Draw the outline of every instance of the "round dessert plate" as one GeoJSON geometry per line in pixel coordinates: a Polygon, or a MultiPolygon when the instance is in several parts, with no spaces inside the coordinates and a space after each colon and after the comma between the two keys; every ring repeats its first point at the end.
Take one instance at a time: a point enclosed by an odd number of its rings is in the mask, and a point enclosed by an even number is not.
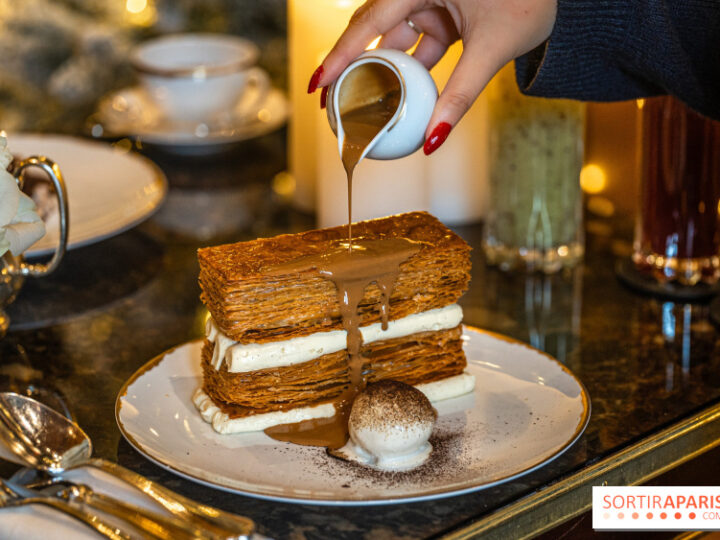
{"type": "Polygon", "coordinates": [[[477,377],[474,393],[435,403],[439,416],[431,441],[435,447],[428,462],[411,472],[383,473],[329,457],[324,449],[277,442],[261,432],[221,436],[202,420],[190,398],[201,382],[200,357],[202,341],[187,343],[147,363],[123,386],[116,402],[116,419],[125,439],[153,462],[183,477],[227,491],[260,498],[288,502],[335,505],[389,504],[434,499],[484,489],[528,473],[556,458],[578,439],[589,421],[589,398],[583,386],[563,365],[543,353],[505,337],[465,327],[467,370],[477,377]]]}
{"type": "MultiPolygon", "coordinates": [[[[164,174],[149,160],[141,156],[113,147],[109,144],[61,135],[21,134],[9,134],[8,139],[9,150],[16,156],[24,158],[34,155],[44,155],[58,164],[66,181],[69,203],[69,250],[100,241],[125,231],[145,220],[160,206],[166,194],[167,184],[164,174]]],[[[36,201],[45,220],[47,233],[25,253],[25,257],[35,257],[52,253],[58,244],[59,230],[56,200],[54,195],[36,201]],[[44,208],[44,202],[48,202],[48,208],[44,208]]]]}
{"type": "MultiPolygon", "coordinates": [[[[165,120],[141,87],[137,86],[120,90],[109,95],[101,101],[94,117],[98,123],[90,128],[92,136],[101,137],[130,136],[173,153],[188,155],[206,155],[221,151],[229,145],[272,132],[286,123],[289,113],[289,104],[283,92],[277,89],[270,89],[265,99],[250,111],[244,104],[245,98],[241,99],[236,109],[210,123],[190,124],[179,124],[165,120]]],[[[247,94],[252,94],[258,90],[249,89],[247,94]]]]}

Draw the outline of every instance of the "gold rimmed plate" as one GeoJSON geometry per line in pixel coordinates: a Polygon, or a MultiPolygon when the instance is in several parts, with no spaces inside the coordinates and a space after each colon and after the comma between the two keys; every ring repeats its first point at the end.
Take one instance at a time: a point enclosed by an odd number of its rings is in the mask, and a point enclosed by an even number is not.
{"type": "MultiPolygon", "coordinates": [[[[162,204],[167,192],[167,181],[161,170],[147,158],[110,144],[63,135],[15,133],[8,136],[10,151],[17,157],[27,157],[33,155],[44,155],[56,162],[60,167],[67,185],[70,221],[68,246],[70,250],[95,243],[129,230],[150,217],[162,204]]],[[[59,230],[57,210],[54,197],[33,192],[33,196],[46,223],[47,233],[24,254],[29,258],[47,255],[53,252],[58,243],[59,230]]]]}
{"type": "Polygon", "coordinates": [[[584,386],[566,367],[544,353],[500,335],[465,327],[464,338],[469,372],[476,376],[476,388],[471,394],[435,403],[439,416],[433,435],[434,450],[427,464],[407,473],[381,473],[329,457],[323,448],[304,447],[275,441],[261,432],[221,436],[203,421],[190,399],[201,382],[200,355],[202,341],[186,343],[150,361],[127,381],[116,400],[116,418],[122,434],[136,449],[157,464],[181,476],[212,487],[249,496],[286,502],[332,505],[391,504],[436,499],[484,489],[527,474],[557,458],[580,437],[590,417],[590,401],[584,386]]]}

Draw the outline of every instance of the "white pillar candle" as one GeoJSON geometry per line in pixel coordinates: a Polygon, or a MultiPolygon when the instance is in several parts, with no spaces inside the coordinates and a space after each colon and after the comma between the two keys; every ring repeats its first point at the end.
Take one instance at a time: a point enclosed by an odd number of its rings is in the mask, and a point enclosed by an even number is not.
{"type": "MultiPolygon", "coordinates": [[[[455,126],[446,142],[427,159],[426,182],[428,193],[429,211],[446,224],[461,224],[477,222],[484,217],[486,211],[489,168],[488,163],[488,122],[486,98],[482,94],[459,123],[455,126]]],[[[458,42],[452,46],[431,72],[439,88],[443,89],[462,53],[462,45],[458,42]]]]}
{"type": "MultiPolygon", "coordinates": [[[[362,4],[362,0],[288,0],[288,15],[289,89],[292,108],[292,115],[289,128],[289,161],[290,171],[295,179],[294,205],[302,210],[311,211],[316,209],[316,181],[318,170],[317,131],[320,124],[327,124],[325,113],[320,107],[320,90],[311,96],[307,94],[309,80],[314,71],[321,63],[347,25],[352,13],[362,4]]],[[[337,157],[337,143],[335,143],[335,152],[337,157]]]]}

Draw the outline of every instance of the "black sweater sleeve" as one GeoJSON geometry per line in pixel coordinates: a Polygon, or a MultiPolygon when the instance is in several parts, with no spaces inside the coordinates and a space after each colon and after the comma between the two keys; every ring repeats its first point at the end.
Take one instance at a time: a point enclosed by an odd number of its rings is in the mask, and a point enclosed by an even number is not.
{"type": "Polygon", "coordinates": [[[557,19],[551,35],[545,44],[516,60],[517,81],[522,91],[529,95],[599,101],[623,100],[662,94],[672,94],[703,114],[720,120],[720,0],[558,0],[557,19]]]}

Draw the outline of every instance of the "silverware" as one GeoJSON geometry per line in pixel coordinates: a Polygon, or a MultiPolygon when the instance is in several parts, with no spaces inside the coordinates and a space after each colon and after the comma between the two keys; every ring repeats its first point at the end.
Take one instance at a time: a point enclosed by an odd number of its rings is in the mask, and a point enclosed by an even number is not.
{"type": "Polygon", "coordinates": [[[31,496],[20,496],[16,490],[17,486],[10,487],[6,481],[0,479],[0,508],[9,508],[30,505],[44,505],[65,513],[83,523],[100,534],[112,540],[133,540],[130,535],[116,527],[105,522],[97,515],[81,504],[70,503],[64,500],[49,496],[36,494],[28,489],[27,493],[31,496]]]}
{"type": "MultiPolygon", "coordinates": [[[[121,519],[141,531],[161,540],[188,540],[209,538],[206,532],[190,524],[173,517],[165,517],[145,509],[95,491],[90,486],[62,480],[58,480],[46,485],[44,489],[38,490],[44,495],[56,497],[71,503],[81,503],[87,507],[121,519]]],[[[27,497],[33,495],[28,488],[21,486],[10,481],[5,481],[6,485],[18,495],[27,497]]],[[[37,490],[37,487],[31,488],[37,490]]]]}
{"type": "Polygon", "coordinates": [[[91,466],[106,472],[133,486],[149,496],[180,520],[185,520],[206,531],[206,536],[212,538],[235,539],[249,539],[254,531],[254,523],[250,519],[225,512],[216,508],[198,503],[175,493],[138,474],[111,462],[92,457],[92,447],[90,439],[79,426],[52,409],[30,398],[9,392],[1,392],[0,397],[0,444],[1,456],[18,463],[36,468],[55,476],[60,475],[65,471],[76,467],[91,466]]]}

